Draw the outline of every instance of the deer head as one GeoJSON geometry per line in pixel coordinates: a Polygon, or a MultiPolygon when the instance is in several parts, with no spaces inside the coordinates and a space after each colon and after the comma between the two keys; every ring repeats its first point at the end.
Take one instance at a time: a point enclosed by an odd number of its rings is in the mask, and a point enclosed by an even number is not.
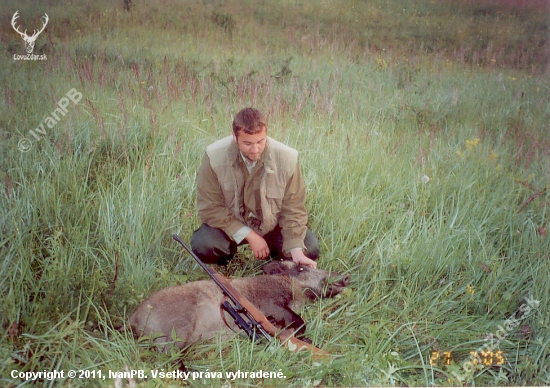
{"type": "Polygon", "coordinates": [[[28,54],[32,53],[34,49],[35,42],[38,36],[45,28],[49,20],[49,18],[47,14],[44,15],[44,20],[42,28],[39,31],[35,30],[32,36],[28,36],[26,32],[22,32],[17,28],[16,23],[16,19],[19,18],[18,11],[16,11],[12,18],[11,24],[15,31],[21,35],[25,43],[26,50],[28,54]]]}

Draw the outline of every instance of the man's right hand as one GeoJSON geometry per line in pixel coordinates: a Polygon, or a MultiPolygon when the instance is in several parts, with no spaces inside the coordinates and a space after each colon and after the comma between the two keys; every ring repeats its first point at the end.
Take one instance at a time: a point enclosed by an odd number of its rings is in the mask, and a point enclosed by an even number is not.
{"type": "Polygon", "coordinates": [[[253,230],[251,230],[245,238],[249,245],[256,259],[264,260],[269,256],[270,250],[267,243],[263,237],[253,230]]]}

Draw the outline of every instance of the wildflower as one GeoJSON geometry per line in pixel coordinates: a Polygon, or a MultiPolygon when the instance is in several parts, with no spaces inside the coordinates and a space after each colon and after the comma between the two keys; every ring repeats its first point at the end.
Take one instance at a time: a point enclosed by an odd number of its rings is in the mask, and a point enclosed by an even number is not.
{"type": "Polygon", "coordinates": [[[426,183],[430,182],[431,178],[430,180],[430,177],[424,174],[421,178],[422,183],[426,184],[426,183]]]}
{"type": "Polygon", "coordinates": [[[478,146],[480,139],[478,138],[475,138],[471,139],[467,139],[465,142],[466,149],[469,151],[478,146]]]}
{"type": "Polygon", "coordinates": [[[467,292],[472,295],[475,293],[475,289],[470,285],[467,285],[467,292]]]}
{"type": "Polygon", "coordinates": [[[489,162],[493,162],[497,160],[498,158],[498,154],[493,150],[491,150],[488,155],[487,159],[489,162]]]}
{"type": "Polygon", "coordinates": [[[382,58],[378,57],[376,59],[377,67],[380,69],[386,69],[388,67],[388,63],[382,58]]]}

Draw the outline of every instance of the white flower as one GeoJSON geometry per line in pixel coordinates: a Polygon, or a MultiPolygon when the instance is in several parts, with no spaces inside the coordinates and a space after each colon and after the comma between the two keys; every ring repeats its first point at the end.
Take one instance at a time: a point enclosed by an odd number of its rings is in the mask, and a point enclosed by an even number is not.
{"type": "Polygon", "coordinates": [[[429,176],[425,175],[424,174],[421,178],[421,181],[426,184],[427,183],[431,181],[429,180],[431,180],[429,176]]]}

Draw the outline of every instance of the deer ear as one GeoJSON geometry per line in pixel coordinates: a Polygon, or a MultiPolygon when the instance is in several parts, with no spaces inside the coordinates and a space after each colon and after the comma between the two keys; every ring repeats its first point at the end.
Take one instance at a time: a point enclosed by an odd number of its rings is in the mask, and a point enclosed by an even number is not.
{"type": "Polygon", "coordinates": [[[262,267],[263,272],[269,275],[278,275],[286,273],[288,271],[288,267],[285,265],[283,261],[271,261],[271,262],[267,264],[262,267]]]}

